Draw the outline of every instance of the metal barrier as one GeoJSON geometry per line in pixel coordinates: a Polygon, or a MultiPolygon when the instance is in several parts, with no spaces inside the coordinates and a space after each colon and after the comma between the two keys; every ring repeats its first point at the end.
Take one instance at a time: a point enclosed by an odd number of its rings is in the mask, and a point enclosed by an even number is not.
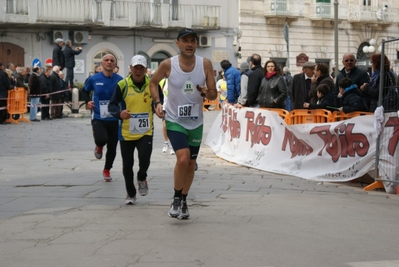
{"type": "MultiPolygon", "coordinates": [[[[382,132],[379,133],[377,139],[377,147],[376,151],[374,183],[372,183],[363,190],[371,190],[383,188],[388,192],[387,188],[391,187],[394,191],[398,185],[399,181],[397,180],[398,172],[398,151],[396,148],[392,154],[387,156],[388,158],[381,159],[380,153],[381,145],[381,136],[389,134],[388,129],[392,130],[392,124],[389,128],[382,124],[382,132]],[[389,163],[388,171],[382,175],[379,170],[380,164],[385,164],[389,163]]],[[[385,65],[385,55],[391,63],[392,69],[394,72],[398,73],[399,69],[399,39],[391,39],[387,40],[383,39],[381,45],[381,66],[385,65]]],[[[382,66],[380,69],[380,83],[379,90],[378,107],[381,107],[383,102],[384,97],[388,90],[385,85],[391,85],[386,80],[385,70],[382,66]]],[[[387,117],[394,118],[389,120],[395,127],[399,127],[399,123],[397,110],[391,110],[393,107],[384,107],[384,110],[389,110],[393,112],[384,114],[384,120],[382,123],[386,121],[387,117]]],[[[398,83],[398,80],[393,82],[398,83]]]]}

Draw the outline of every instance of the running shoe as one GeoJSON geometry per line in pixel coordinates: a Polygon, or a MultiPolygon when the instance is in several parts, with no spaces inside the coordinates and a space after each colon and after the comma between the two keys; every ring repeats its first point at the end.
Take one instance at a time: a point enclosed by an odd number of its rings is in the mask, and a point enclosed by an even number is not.
{"type": "Polygon", "coordinates": [[[112,182],[112,179],[110,175],[110,170],[108,170],[104,169],[103,172],[103,181],[106,182],[112,182]]]}
{"type": "Polygon", "coordinates": [[[136,202],[136,197],[135,195],[132,199],[131,197],[127,195],[125,201],[125,205],[134,205],[136,202]]]}
{"type": "Polygon", "coordinates": [[[138,181],[138,190],[140,195],[142,196],[146,196],[148,193],[148,184],[146,180],[142,181],[138,181]]]}
{"type": "Polygon", "coordinates": [[[162,153],[166,153],[169,148],[169,145],[166,143],[165,143],[162,150],[162,153]]]}
{"type": "Polygon", "coordinates": [[[175,152],[172,147],[170,150],[170,155],[175,155],[175,152]]]}
{"type": "Polygon", "coordinates": [[[97,159],[101,159],[103,154],[102,152],[103,148],[104,147],[101,147],[95,146],[94,154],[97,159]]]}
{"type": "Polygon", "coordinates": [[[171,205],[171,207],[168,213],[168,216],[173,218],[177,218],[180,214],[181,210],[181,198],[177,197],[175,197],[171,205]]]}
{"type": "Polygon", "coordinates": [[[190,214],[189,213],[187,205],[187,201],[182,201],[181,210],[180,214],[177,218],[181,220],[188,219],[189,219],[190,214]]]}

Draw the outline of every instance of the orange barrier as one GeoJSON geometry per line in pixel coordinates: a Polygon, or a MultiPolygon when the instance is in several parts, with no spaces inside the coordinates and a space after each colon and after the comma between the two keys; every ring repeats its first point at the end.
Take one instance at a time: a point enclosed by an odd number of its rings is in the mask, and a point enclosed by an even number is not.
{"type": "Polygon", "coordinates": [[[8,91],[7,108],[7,110],[10,115],[10,117],[5,121],[7,122],[11,122],[17,124],[22,121],[25,122],[29,122],[31,121],[25,118],[24,119],[24,115],[27,111],[27,91],[22,87],[14,89],[8,91]],[[12,115],[19,115],[19,119],[14,119],[12,115]]]}
{"type": "Polygon", "coordinates": [[[218,96],[215,100],[209,100],[205,98],[203,104],[203,111],[211,111],[208,109],[210,105],[216,106],[215,107],[215,108],[211,110],[221,110],[221,104],[219,100],[219,93],[218,96]],[[208,108],[204,107],[207,106],[208,106],[208,108]]]}
{"type": "Polygon", "coordinates": [[[380,181],[376,181],[367,186],[362,189],[365,191],[369,191],[377,189],[381,189],[385,188],[383,183],[380,181]]]}
{"type": "Polygon", "coordinates": [[[371,112],[359,112],[357,111],[344,114],[346,113],[339,111],[334,111],[332,114],[332,122],[335,122],[344,120],[359,116],[368,115],[372,115],[375,113],[371,112]]]}
{"type": "Polygon", "coordinates": [[[291,120],[290,122],[290,112],[284,109],[274,108],[260,108],[262,109],[271,111],[276,113],[288,124],[290,124],[291,120]]]}
{"type": "Polygon", "coordinates": [[[295,109],[290,112],[290,119],[289,117],[290,123],[288,124],[295,124],[314,123],[322,123],[331,122],[331,112],[327,110],[323,109],[295,109]]]}

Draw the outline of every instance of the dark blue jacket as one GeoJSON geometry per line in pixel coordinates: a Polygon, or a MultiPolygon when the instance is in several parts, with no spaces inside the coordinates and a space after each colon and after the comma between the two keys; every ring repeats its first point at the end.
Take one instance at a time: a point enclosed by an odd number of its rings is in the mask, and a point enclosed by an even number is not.
{"type": "Polygon", "coordinates": [[[227,97],[228,103],[232,104],[236,103],[240,94],[241,89],[240,85],[241,75],[240,71],[235,68],[231,66],[230,66],[225,69],[224,70],[224,75],[226,80],[227,88],[227,97]]]}
{"type": "Polygon", "coordinates": [[[343,107],[343,111],[344,113],[348,113],[356,111],[368,111],[368,107],[366,103],[363,99],[362,97],[362,93],[359,88],[355,85],[352,86],[347,88],[346,88],[344,93],[342,97],[340,98],[337,97],[335,100],[335,107],[343,107]]]}
{"type": "Polygon", "coordinates": [[[79,55],[82,51],[81,49],[77,50],[73,50],[70,46],[66,46],[63,51],[63,52],[65,59],[65,67],[68,68],[74,68],[75,66],[75,55],[79,55]]]}
{"type": "Polygon", "coordinates": [[[314,104],[310,103],[308,109],[327,109],[331,111],[334,111],[334,109],[330,109],[326,107],[334,107],[335,96],[333,92],[329,92],[320,99],[318,99],[319,104],[314,104]]]}
{"type": "MultiPolygon", "coordinates": [[[[356,84],[359,89],[364,83],[368,83],[370,82],[370,78],[367,72],[357,67],[354,67],[351,71],[347,77],[348,78],[352,81],[352,83],[356,84]]],[[[336,96],[339,92],[339,84],[340,80],[346,77],[346,75],[345,68],[343,68],[338,74],[336,78],[335,85],[335,94],[336,96]]]]}

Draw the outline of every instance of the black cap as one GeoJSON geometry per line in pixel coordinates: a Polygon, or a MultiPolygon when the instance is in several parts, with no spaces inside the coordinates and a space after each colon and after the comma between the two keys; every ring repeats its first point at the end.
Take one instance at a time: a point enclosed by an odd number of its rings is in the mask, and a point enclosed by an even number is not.
{"type": "Polygon", "coordinates": [[[183,28],[185,29],[180,30],[178,35],[177,37],[177,41],[180,38],[190,35],[192,35],[196,38],[197,38],[197,34],[194,30],[187,28],[183,28]]]}

